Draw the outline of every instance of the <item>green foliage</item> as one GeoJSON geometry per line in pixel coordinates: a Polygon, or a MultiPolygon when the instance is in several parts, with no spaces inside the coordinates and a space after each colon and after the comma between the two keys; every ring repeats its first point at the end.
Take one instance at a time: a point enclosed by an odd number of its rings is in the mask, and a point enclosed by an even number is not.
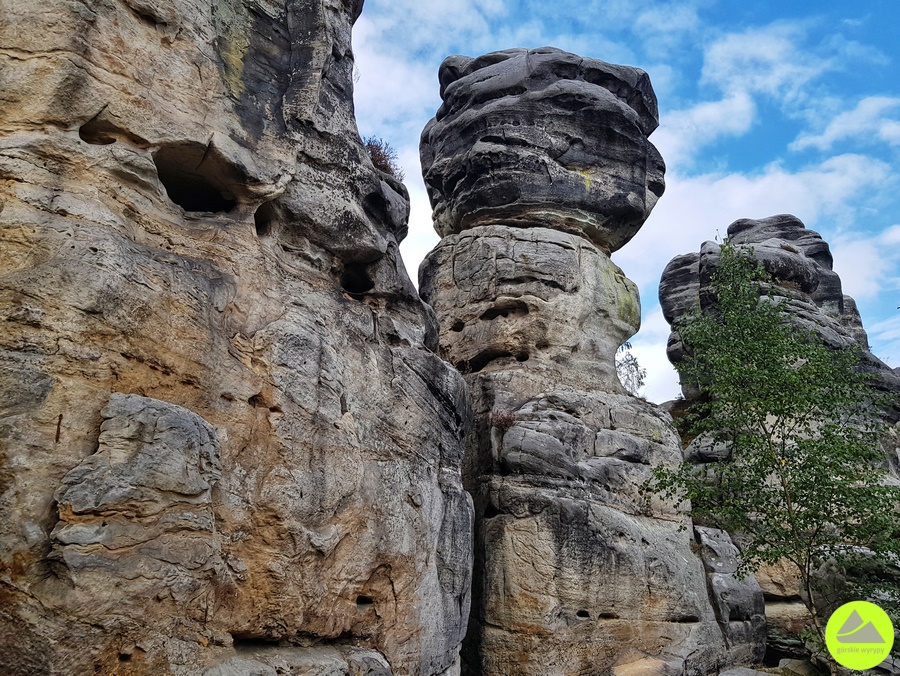
{"type": "Polygon", "coordinates": [[[846,600],[873,597],[884,607],[900,601],[895,573],[900,551],[898,488],[883,485],[881,437],[886,432],[878,417],[880,403],[858,367],[860,356],[858,349],[832,350],[815,337],[785,323],[782,304],[759,290],[768,288],[766,275],[754,260],[726,242],[710,284],[716,300],[710,312],[697,309],[677,326],[689,353],[678,368],[682,381],[696,387],[702,394],[682,421],[685,432],[702,443],[726,443],[731,453],[722,462],[657,469],[650,486],[669,498],[688,498],[694,519],[740,536],[743,573],[755,570],[762,563],[785,559],[796,565],[805,586],[807,604],[818,632],[824,631],[821,613],[846,600]],[[825,594],[822,569],[833,570],[825,594]]]}
{"type": "Polygon", "coordinates": [[[615,364],[617,375],[621,383],[629,393],[635,396],[639,396],[641,391],[644,386],[647,373],[645,369],[641,367],[637,359],[631,351],[632,345],[628,342],[626,342],[618,348],[615,360],[615,364]]]}
{"type": "Polygon", "coordinates": [[[375,167],[402,182],[404,179],[404,173],[398,162],[398,156],[396,151],[387,141],[375,136],[370,136],[363,139],[363,143],[375,167]]]}

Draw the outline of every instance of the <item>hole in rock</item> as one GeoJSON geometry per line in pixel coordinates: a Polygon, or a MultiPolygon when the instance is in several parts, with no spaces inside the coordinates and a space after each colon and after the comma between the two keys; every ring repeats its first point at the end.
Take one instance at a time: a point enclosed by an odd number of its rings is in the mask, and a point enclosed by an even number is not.
{"type": "Polygon", "coordinates": [[[495,306],[485,311],[479,318],[483,320],[492,320],[498,317],[508,317],[511,315],[527,315],[529,311],[527,304],[523,301],[518,300],[498,302],[495,306]]]}
{"type": "Polygon", "coordinates": [[[272,234],[274,224],[278,221],[279,217],[278,209],[273,202],[266,202],[259,206],[254,215],[255,228],[257,236],[261,238],[272,234]]]}
{"type": "Polygon", "coordinates": [[[116,124],[107,113],[105,108],[79,128],[79,136],[82,141],[94,145],[109,145],[119,140],[126,141],[138,147],[143,148],[147,147],[148,143],[145,139],[116,124]]]}
{"type": "Polygon", "coordinates": [[[602,612],[597,614],[597,619],[618,619],[619,617],[617,613],[611,612],[602,612]]]}
{"type": "Polygon", "coordinates": [[[457,320],[451,327],[451,331],[456,332],[460,332],[465,328],[465,324],[462,320],[457,320]]]}
{"type": "Polygon", "coordinates": [[[118,657],[119,661],[124,662],[128,662],[132,660],[132,655],[130,654],[124,653],[120,653],[118,657]]]}
{"type": "Polygon", "coordinates": [[[518,353],[515,358],[516,358],[516,361],[520,362],[524,362],[529,360],[529,354],[525,352],[521,352],[523,353],[518,353]]]}
{"type": "Polygon", "coordinates": [[[363,209],[367,216],[375,222],[381,224],[385,224],[389,223],[388,207],[385,198],[379,193],[370,193],[363,199],[363,209]]]}
{"type": "Polygon", "coordinates": [[[488,519],[498,516],[500,513],[496,507],[492,504],[488,504],[483,514],[483,518],[488,519]]]}
{"type": "Polygon", "coordinates": [[[362,611],[366,610],[373,605],[373,599],[370,597],[362,595],[357,597],[356,602],[357,609],[362,611]]]}
{"type": "Polygon", "coordinates": [[[673,619],[677,623],[694,623],[699,622],[699,617],[695,615],[682,615],[673,619]]]}
{"type": "Polygon", "coordinates": [[[495,360],[509,357],[513,355],[509,351],[493,349],[489,349],[481,352],[468,361],[457,365],[457,369],[464,373],[476,373],[481,371],[491,362],[495,360]]]}
{"type": "Polygon", "coordinates": [[[340,281],[341,287],[350,295],[356,297],[361,296],[370,291],[374,288],[374,283],[370,277],[366,265],[359,263],[348,263],[345,268],[340,281]]]}
{"type": "Polygon", "coordinates": [[[575,613],[577,617],[585,619],[589,619],[590,618],[590,614],[588,611],[584,610],[579,610],[575,613]]]}
{"type": "Polygon", "coordinates": [[[159,177],[171,201],[180,206],[186,211],[219,213],[231,211],[236,206],[236,199],[227,184],[234,182],[233,171],[226,162],[207,152],[206,147],[195,143],[190,144],[164,147],[155,153],[154,158],[159,177]]]}
{"type": "Polygon", "coordinates": [[[276,638],[262,637],[250,634],[231,633],[234,650],[257,650],[263,648],[268,648],[274,645],[280,645],[280,640],[276,638]]]}
{"type": "Polygon", "coordinates": [[[116,138],[108,133],[101,126],[96,124],[96,118],[79,127],[79,137],[85,142],[94,145],[108,145],[116,142],[116,138]]]}

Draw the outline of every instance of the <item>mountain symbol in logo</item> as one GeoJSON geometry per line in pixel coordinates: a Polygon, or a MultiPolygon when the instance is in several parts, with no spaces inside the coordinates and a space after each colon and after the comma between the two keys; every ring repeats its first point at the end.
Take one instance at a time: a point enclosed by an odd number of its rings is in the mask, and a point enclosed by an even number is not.
{"type": "Polygon", "coordinates": [[[868,621],[864,621],[857,611],[854,610],[843,625],[838,631],[836,638],[837,642],[848,644],[884,644],[885,640],[872,623],[868,621]]]}

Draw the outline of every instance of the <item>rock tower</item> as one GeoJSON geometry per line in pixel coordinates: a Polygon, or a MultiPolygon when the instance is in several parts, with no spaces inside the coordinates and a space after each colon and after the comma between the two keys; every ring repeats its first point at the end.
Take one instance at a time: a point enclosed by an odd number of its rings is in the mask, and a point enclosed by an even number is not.
{"type": "Polygon", "coordinates": [[[436,320],[407,277],[396,247],[406,233],[409,202],[403,185],[373,167],[356,130],[352,100],[351,26],[362,9],[362,0],[111,0],[100,2],[49,1],[37,3],[4,2],[0,41],[0,457],[0,668],[4,674],[104,674],[193,675],[308,673],[435,675],[454,672],[468,614],[472,540],[472,506],[460,483],[462,436],[470,417],[463,378],[437,357],[436,320]]]}
{"type": "MultiPolygon", "coordinates": [[[[784,303],[785,318],[799,329],[816,333],[825,344],[835,349],[856,345],[862,350],[862,367],[871,375],[874,386],[885,393],[900,393],[900,374],[869,352],[868,340],[854,299],[843,293],[841,279],[834,270],[830,247],[817,232],[809,229],[795,216],[784,214],[761,219],[739,219],[727,227],[727,236],[738,249],[751,254],[771,276],[770,294],[784,303]]],[[[710,289],[710,280],[719,260],[721,247],[718,243],[709,241],[702,244],[700,251],[677,256],[665,267],[659,289],[660,302],[665,319],[673,326],[696,305],[705,310],[715,305],[715,298],[710,289]]],[[[800,599],[801,589],[799,578],[790,564],[762,567],[756,576],[765,594],[770,647],[773,653],[783,650],[790,656],[792,638],[808,623],[808,612],[800,599]]],[[[885,462],[893,482],[900,484],[900,409],[882,408],[883,419],[894,428],[884,440],[885,462]]],[[[693,462],[717,461],[724,448],[720,445],[704,444],[697,440],[686,449],[686,457],[693,462]]],[[[676,365],[683,358],[684,348],[680,335],[673,328],[667,350],[670,361],[676,365]]],[[[698,393],[686,388],[683,395],[688,402],[698,393]]]]}
{"type": "Polygon", "coordinates": [[[441,241],[421,265],[420,292],[438,313],[441,355],[463,373],[470,387],[476,423],[467,441],[464,480],[477,505],[472,617],[464,650],[464,671],[473,674],[708,674],[724,663],[761,657],[762,598],[757,587],[733,579],[733,546],[722,532],[692,532],[687,517],[671,504],[644,501],[638,491],[654,465],[681,463],[681,446],[667,413],[626,393],[615,376],[614,353],[640,326],[638,289],[609,258],[636,234],[664,189],[664,164],[648,137],[657,125],[657,102],[646,73],[545,47],[537,50],[512,49],[474,58],[451,56],[440,67],[442,106],[421,135],[422,167],[441,241]]]}

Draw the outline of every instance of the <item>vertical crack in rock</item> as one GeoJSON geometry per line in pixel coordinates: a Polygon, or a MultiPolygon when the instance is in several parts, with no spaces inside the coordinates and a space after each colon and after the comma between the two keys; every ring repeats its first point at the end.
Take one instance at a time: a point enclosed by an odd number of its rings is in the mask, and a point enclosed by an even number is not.
{"type": "Polygon", "coordinates": [[[463,654],[463,671],[470,674],[713,673],[719,666],[752,653],[758,625],[744,637],[724,633],[708,595],[702,560],[693,550],[688,517],[671,504],[642,500],[639,489],[654,465],[681,463],[681,444],[666,412],[625,392],[614,373],[615,350],[639,329],[640,305],[636,287],[608,257],[634,237],[664,190],[664,163],[647,137],[657,125],[657,103],[645,72],[547,48],[534,50],[512,49],[475,58],[450,56],[439,69],[442,105],[423,132],[419,150],[440,241],[420,268],[420,292],[438,314],[441,356],[462,369],[472,394],[476,426],[467,439],[463,478],[476,503],[472,614],[463,654]]]}

